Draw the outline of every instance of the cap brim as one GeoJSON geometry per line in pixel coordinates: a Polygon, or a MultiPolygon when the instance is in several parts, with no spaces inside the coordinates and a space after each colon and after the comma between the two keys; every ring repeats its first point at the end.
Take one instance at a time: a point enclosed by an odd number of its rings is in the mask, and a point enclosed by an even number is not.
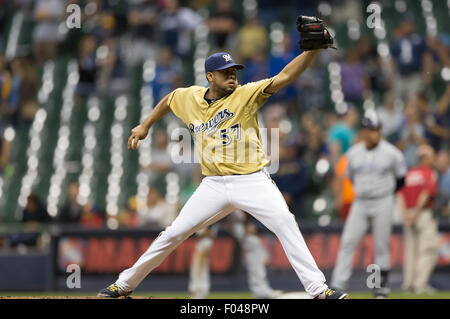
{"type": "Polygon", "coordinates": [[[229,68],[234,67],[238,70],[244,69],[246,67],[243,65],[234,63],[230,63],[228,64],[227,64],[221,67],[214,69],[213,71],[223,70],[229,68]]]}

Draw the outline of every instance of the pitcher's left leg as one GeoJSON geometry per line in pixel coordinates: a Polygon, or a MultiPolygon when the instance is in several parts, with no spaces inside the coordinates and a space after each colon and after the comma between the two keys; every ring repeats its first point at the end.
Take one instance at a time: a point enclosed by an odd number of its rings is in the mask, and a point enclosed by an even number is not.
{"type": "Polygon", "coordinates": [[[262,173],[257,175],[255,174],[248,178],[243,178],[238,180],[232,185],[233,193],[232,200],[235,206],[249,213],[263,224],[277,236],[291,264],[299,278],[307,293],[312,296],[316,296],[329,287],[325,283],[326,280],[323,274],[319,269],[306,244],[293,214],[289,210],[284,199],[275,184],[265,175],[262,173]]]}

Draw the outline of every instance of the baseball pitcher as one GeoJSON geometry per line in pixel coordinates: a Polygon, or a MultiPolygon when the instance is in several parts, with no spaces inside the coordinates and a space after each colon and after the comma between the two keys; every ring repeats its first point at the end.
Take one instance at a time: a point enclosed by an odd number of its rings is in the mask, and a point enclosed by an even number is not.
{"type": "Polygon", "coordinates": [[[300,48],[305,51],[294,59],[276,76],[256,82],[238,85],[236,73],[245,66],[236,63],[228,53],[216,53],[208,57],[205,62],[205,72],[210,87],[194,86],[176,89],[161,100],[143,122],[132,130],[128,143],[128,148],[137,149],[140,141],[146,137],[151,126],[170,111],[182,120],[189,129],[194,140],[204,178],[199,186],[181,210],[177,218],[155,239],[147,250],[132,267],[121,272],[116,282],[99,292],[99,296],[114,298],[129,295],[150,272],[154,269],[182,242],[194,233],[220,220],[236,209],[240,209],[252,215],[276,235],[280,241],[289,260],[307,293],[313,298],[324,299],[346,299],[346,294],[328,288],[323,274],[318,268],[302,236],[294,216],[289,210],[283,197],[265,169],[269,162],[263,150],[257,118],[258,109],[264,104],[271,95],[295,81],[321,50],[333,46],[333,41],[320,18],[299,16],[297,20],[297,27],[301,35],[300,48]]]}

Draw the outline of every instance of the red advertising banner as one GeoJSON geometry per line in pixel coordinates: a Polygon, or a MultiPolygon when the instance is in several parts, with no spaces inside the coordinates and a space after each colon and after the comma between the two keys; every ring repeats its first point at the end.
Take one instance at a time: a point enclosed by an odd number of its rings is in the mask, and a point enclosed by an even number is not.
{"type": "MultiPolygon", "coordinates": [[[[86,238],[73,236],[59,238],[56,259],[58,272],[65,272],[67,265],[75,263],[81,266],[83,273],[88,274],[111,273],[118,273],[132,265],[147,249],[152,242],[154,238],[133,237],[122,236],[118,237],[92,236],[86,238]]],[[[214,241],[210,256],[211,272],[218,274],[228,273],[239,270],[241,252],[238,243],[231,237],[218,237],[214,241]]],[[[335,263],[340,243],[340,234],[334,233],[325,234],[321,233],[313,233],[304,236],[308,246],[319,267],[324,270],[332,269],[335,263]]],[[[195,249],[196,239],[191,237],[175,249],[153,273],[158,274],[188,274],[192,255],[195,249]]],[[[292,269],[278,239],[271,234],[261,234],[260,238],[268,253],[267,263],[269,271],[284,271],[292,269]]],[[[374,262],[374,244],[372,235],[365,235],[355,252],[353,263],[354,269],[366,269],[368,265],[374,262]]],[[[403,264],[403,238],[401,234],[392,234],[390,242],[391,254],[391,268],[400,268],[403,264]]],[[[450,232],[440,233],[437,267],[450,267],[450,232]]]]}

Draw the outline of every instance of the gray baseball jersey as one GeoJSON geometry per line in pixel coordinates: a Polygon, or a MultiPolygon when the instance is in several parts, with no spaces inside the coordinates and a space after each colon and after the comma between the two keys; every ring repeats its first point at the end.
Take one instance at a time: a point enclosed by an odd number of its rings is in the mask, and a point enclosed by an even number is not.
{"type": "Polygon", "coordinates": [[[356,196],[357,198],[374,199],[390,195],[395,191],[396,179],[406,176],[407,168],[404,157],[400,150],[383,139],[375,148],[368,150],[363,142],[357,143],[348,150],[347,154],[348,158],[347,175],[351,178],[356,196]]]}

